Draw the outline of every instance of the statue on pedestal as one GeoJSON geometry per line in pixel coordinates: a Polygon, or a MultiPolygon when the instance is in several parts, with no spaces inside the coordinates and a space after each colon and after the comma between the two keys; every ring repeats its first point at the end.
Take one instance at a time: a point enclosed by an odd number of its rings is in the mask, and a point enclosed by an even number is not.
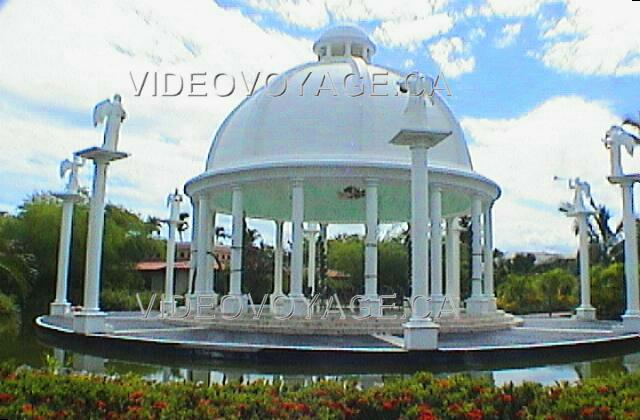
{"type": "Polygon", "coordinates": [[[85,159],[78,156],[74,156],[73,161],[66,159],[60,163],[60,176],[63,180],[68,172],[68,178],[67,183],[65,187],[65,193],[70,194],[76,194],[80,193],[80,189],[78,177],[78,173],[80,168],[84,165],[85,159]]]}
{"type": "Polygon", "coordinates": [[[104,139],[103,148],[114,152],[117,151],[120,127],[126,117],[126,113],[122,106],[120,94],[115,94],[112,101],[107,99],[99,103],[94,107],[93,118],[94,126],[105,123],[104,139]]]}
{"type": "Polygon", "coordinates": [[[636,145],[640,143],[639,139],[626,131],[621,126],[612,126],[607,132],[603,142],[606,148],[610,150],[611,176],[614,177],[620,177],[624,176],[621,160],[621,149],[623,146],[630,155],[633,155],[633,151],[636,145]]]}

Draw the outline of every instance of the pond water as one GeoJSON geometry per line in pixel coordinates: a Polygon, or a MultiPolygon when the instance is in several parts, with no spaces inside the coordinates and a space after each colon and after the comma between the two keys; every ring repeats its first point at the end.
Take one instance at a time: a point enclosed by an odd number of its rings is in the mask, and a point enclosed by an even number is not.
{"type": "MultiPolygon", "coordinates": [[[[208,384],[236,380],[250,381],[258,379],[270,380],[279,379],[288,383],[305,383],[321,379],[355,379],[364,387],[380,384],[390,375],[397,376],[392,372],[381,374],[371,374],[324,371],[320,373],[308,372],[301,373],[286,367],[272,367],[228,364],[217,362],[193,364],[170,364],[165,361],[153,360],[152,356],[145,362],[100,357],[48,346],[39,341],[32,324],[26,324],[19,328],[5,330],[0,333],[0,361],[12,360],[19,364],[24,364],[34,367],[42,367],[46,362],[47,355],[54,357],[64,366],[76,370],[82,370],[94,373],[121,374],[132,372],[151,380],[166,381],[182,380],[201,381],[208,384]]],[[[463,372],[472,375],[490,377],[498,385],[510,382],[519,383],[526,381],[550,384],[560,381],[574,382],[584,378],[602,376],[617,372],[631,372],[640,370],[640,353],[632,353],[626,355],[588,361],[507,369],[462,370],[457,369],[449,371],[445,368],[437,373],[438,376],[463,372]]]]}

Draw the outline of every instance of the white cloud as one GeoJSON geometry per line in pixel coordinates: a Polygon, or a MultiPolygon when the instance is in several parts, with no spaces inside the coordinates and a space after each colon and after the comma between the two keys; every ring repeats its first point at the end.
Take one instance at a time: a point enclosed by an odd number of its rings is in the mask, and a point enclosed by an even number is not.
{"type": "Polygon", "coordinates": [[[290,24],[309,29],[318,29],[328,24],[332,21],[375,21],[402,20],[406,21],[424,18],[444,9],[449,0],[398,0],[394,1],[364,0],[249,0],[248,4],[254,8],[276,14],[282,20],[290,24]]]}
{"type": "Polygon", "coordinates": [[[471,55],[469,46],[463,42],[462,38],[456,37],[444,38],[428,46],[429,54],[436,63],[447,78],[455,78],[463,74],[473,71],[475,67],[475,58],[471,55]]]}
{"type": "Polygon", "coordinates": [[[505,24],[501,31],[501,37],[495,41],[498,48],[504,48],[509,46],[513,44],[520,33],[522,29],[522,23],[505,24]]]}
{"type": "Polygon", "coordinates": [[[0,66],[0,91],[22,105],[0,107],[0,125],[3,129],[1,144],[11,143],[11,148],[4,147],[0,162],[3,172],[21,180],[17,186],[4,176],[0,185],[6,192],[21,188],[25,195],[35,190],[58,187],[56,175],[58,161],[69,156],[72,151],[102,142],[100,130],[91,128],[90,114],[94,104],[115,92],[121,93],[129,117],[123,126],[121,148],[132,154],[131,158],[113,165],[109,198],[140,210],[163,214],[165,194],[202,170],[213,133],[222,120],[245,95],[243,91],[226,99],[214,95],[212,75],[223,72],[238,76],[237,88],[242,91],[241,72],[251,75],[258,73],[281,72],[301,62],[314,60],[310,42],[260,28],[253,21],[236,10],[227,10],[208,0],[189,0],[176,7],[174,2],[143,0],[133,2],[122,0],[97,4],[84,1],[49,1],[45,3],[26,0],[6,3],[0,10],[0,51],[10,64],[0,66]],[[192,72],[207,72],[206,98],[196,98],[183,95],[173,98],[151,97],[149,90],[140,97],[135,97],[129,71],[137,75],[147,72],[173,72],[187,79],[192,72]],[[86,113],[86,126],[78,127],[49,120],[28,110],[50,108],[57,115],[86,113]]]}
{"type": "Polygon", "coordinates": [[[557,2],[563,0],[486,0],[484,5],[480,6],[480,14],[486,16],[511,17],[518,17],[531,16],[535,14],[540,10],[541,6],[547,3],[557,2]]]}
{"type": "Polygon", "coordinates": [[[410,59],[406,59],[403,63],[403,68],[408,69],[414,68],[415,64],[414,60],[410,59]]]}
{"type": "Polygon", "coordinates": [[[292,25],[308,29],[319,29],[331,23],[344,21],[348,22],[371,21],[379,22],[373,33],[373,37],[377,42],[392,48],[416,49],[420,43],[436,36],[449,32],[455,23],[454,13],[445,10],[449,0],[400,0],[396,1],[364,0],[250,0],[249,5],[258,10],[274,13],[282,20],[292,25]]]}
{"type": "Polygon", "coordinates": [[[449,32],[453,26],[454,22],[452,17],[444,13],[441,13],[425,17],[421,19],[387,21],[382,23],[374,30],[373,35],[374,40],[384,45],[392,48],[401,47],[410,50],[414,50],[418,47],[420,43],[436,36],[449,32]]]}
{"type": "MultiPolygon", "coordinates": [[[[576,240],[572,232],[571,221],[556,210],[559,202],[570,200],[572,196],[565,183],[551,181],[554,175],[566,177],[581,177],[591,183],[594,199],[619,213],[621,199],[619,191],[605,180],[609,169],[609,155],[600,140],[610,125],[619,122],[619,118],[610,111],[605,104],[572,97],[556,97],[548,100],[526,114],[514,119],[488,119],[464,118],[461,123],[472,142],[470,148],[474,163],[474,169],[494,180],[501,186],[503,193],[495,208],[497,246],[509,250],[550,250],[569,252],[575,248],[576,240]]],[[[639,164],[627,159],[625,163],[625,170],[633,171],[640,169],[639,164]]]]}
{"type": "Polygon", "coordinates": [[[551,24],[543,35],[548,41],[539,57],[545,65],[558,70],[590,75],[620,75],[640,74],[640,26],[634,16],[638,16],[640,9],[636,2],[619,1],[613,2],[567,0],[567,16],[551,24]]]}
{"type": "Polygon", "coordinates": [[[468,39],[472,42],[483,39],[486,37],[486,31],[481,27],[476,27],[469,32],[468,39]]]}

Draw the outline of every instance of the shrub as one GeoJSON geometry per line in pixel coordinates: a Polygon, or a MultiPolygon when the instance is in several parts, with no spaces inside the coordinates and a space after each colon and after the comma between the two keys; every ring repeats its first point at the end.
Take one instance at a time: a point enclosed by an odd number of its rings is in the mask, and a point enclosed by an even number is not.
{"type": "Polygon", "coordinates": [[[438,379],[428,373],[419,373],[407,378],[395,378],[378,387],[360,389],[355,382],[322,381],[306,386],[284,384],[278,381],[270,384],[260,380],[249,384],[232,383],[208,386],[191,383],[151,383],[134,376],[112,377],[73,375],[59,376],[47,371],[23,370],[17,373],[1,366],[0,371],[0,418],[147,418],[170,419],[174,418],[285,419],[319,418],[330,419],[436,419],[507,419],[520,418],[543,419],[588,418],[595,419],[638,418],[640,413],[640,373],[616,375],[584,381],[575,385],[564,383],[546,387],[530,383],[497,387],[489,379],[458,375],[438,379]]]}

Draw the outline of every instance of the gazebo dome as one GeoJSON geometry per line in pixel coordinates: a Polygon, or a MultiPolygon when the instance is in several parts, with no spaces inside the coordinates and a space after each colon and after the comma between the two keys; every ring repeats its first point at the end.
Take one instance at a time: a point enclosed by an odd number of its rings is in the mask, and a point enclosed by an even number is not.
{"type": "MultiPolygon", "coordinates": [[[[403,126],[403,114],[409,94],[399,89],[398,82],[406,81],[407,76],[381,66],[368,63],[366,59],[356,54],[376,51],[373,42],[358,28],[341,26],[327,31],[313,46],[320,60],[293,68],[240,104],[221,125],[213,141],[207,164],[207,171],[217,171],[257,165],[277,164],[282,165],[306,162],[340,161],[357,163],[410,164],[410,151],[388,143],[403,126]]],[[[429,125],[434,129],[453,132],[451,136],[430,151],[430,163],[434,166],[470,171],[472,167],[463,132],[454,116],[442,98],[435,94],[433,106],[428,108],[429,125]]]]}
{"type": "MultiPolygon", "coordinates": [[[[204,194],[215,212],[231,213],[233,187],[241,187],[244,192],[244,211],[247,216],[275,220],[291,220],[291,181],[304,179],[305,217],[310,221],[330,223],[361,223],[364,216],[364,201],[361,194],[351,194],[363,189],[368,180],[375,179],[379,184],[380,222],[402,222],[410,219],[410,182],[411,150],[389,143],[400,130],[409,128],[406,110],[411,97],[406,86],[410,75],[370,62],[376,47],[363,31],[350,25],[327,30],[312,47],[319,60],[295,67],[274,78],[233,110],[217,130],[208,156],[205,172],[187,183],[186,191],[192,198],[204,194]]],[[[498,185],[474,172],[462,129],[442,97],[437,93],[426,99],[426,129],[452,133],[429,151],[430,183],[442,187],[442,212],[447,217],[469,213],[472,195],[481,196],[483,201],[491,202],[499,196],[498,185]]],[[[428,94],[432,88],[426,82],[428,94]]]]}

